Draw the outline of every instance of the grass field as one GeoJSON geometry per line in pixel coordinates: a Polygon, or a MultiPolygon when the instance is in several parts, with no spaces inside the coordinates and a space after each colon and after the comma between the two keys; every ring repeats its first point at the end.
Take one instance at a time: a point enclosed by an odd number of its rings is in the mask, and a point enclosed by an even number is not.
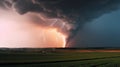
{"type": "Polygon", "coordinates": [[[17,67],[15,66],[20,67],[120,67],[120,53],[118,52],[79,52],[69,51],[65,52],[63,51],[61,52],[49,52],[45,53],[33,52],[27,52],[29,53],[23,52],[1,52],[0,55],[0,67],[17,67]]]}

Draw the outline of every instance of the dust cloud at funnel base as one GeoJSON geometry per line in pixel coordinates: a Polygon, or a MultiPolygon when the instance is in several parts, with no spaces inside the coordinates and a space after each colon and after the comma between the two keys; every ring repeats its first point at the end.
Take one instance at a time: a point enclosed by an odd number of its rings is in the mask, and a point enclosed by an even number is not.
{"type": "Polygon", "coordinates": [[[53,27],[49,28],[51,27],[45,27],[35,24],[35,22],[33,22],[29,19],[27,15],[20,15],[15,12],[9,11],[10,12],[6,11],[0,11],[0,48],[64,48],[66,43],[66,35],[65,35],[57,30],[57,28],[53,27]]]}

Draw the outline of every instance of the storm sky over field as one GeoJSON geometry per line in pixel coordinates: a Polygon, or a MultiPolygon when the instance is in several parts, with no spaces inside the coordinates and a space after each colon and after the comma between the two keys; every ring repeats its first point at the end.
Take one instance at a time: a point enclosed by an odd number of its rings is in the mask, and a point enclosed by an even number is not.
{"type": "MultiPolygon", "coordinates": [[[[120,14],[120,0],[0,0],[0,10],[1,12],[2,13],[5,11],[9,11],[13,13],[15,13],[14,12],[18,14],[17,16],[19,15],[21,16],[17,18],[21,18],[22,16],[26,18],[27,15],[27,21],[28,21],[32,22],[30,23],[26,22],[29,24],[29,27],[22,27],[25,28],[30,28],[34,25],[36,31],[36,25],[38,30],[38,28],[39,27],[41,27],[47,29],[55,28],[53,32],[56,36],[58,38],[58,36],[62,36],[60,37],[59,38],[66,46],[67,47],[108,47],[120,47],[120,30],[119,32],[120,26],[120,18],[119,20],[120,14]],[[57,35],[56,33],[56,29],[58,33],[57,35]],[[32,25],[31,27],[30,27],[31,23],[32,25]],[[65,40],[66,42],[65,44],[64,42],[65,40]],[[5,10],[3,11],[1,11],[1,10],[5,10]],[[62,39],[64,40],[61,40],[62,39]]],[[[40,38],[37,38],[37,41],[35,39],[34,42],[38,42],[37,43],[38,46],[40,38]]],[[[47,38],[45,39],[49,39],[49,36],[53,35],[51,34],[52,35],[47,36],[48,35],[46,31],[45,30],[47,38]]],[[[24,19],[18,19],[22,22],[26,24],[25,19],[25,21],[21,21],[24,19]]],[[[40,32],[37,30],[37,32],[33,30],[34,34],[40,32]]],[[[8,13],[4,13],[5,15],[0,15],[5,17],[6,15],[8,13]]],[[[27,33],[26,35],[24,35],[27,39],[27,37],[31,37],[30,35],[28,36],[26,37],[27,33]]],[[[53,40],[55,42],[59,40],[53,40]]],[[[39,29],[41,32],[42,30],[43,29],[39,29]]],[[[60,43],[58,42],[53,45],[60,43]]],[[[1,28],[5,28],[4,27],[0,27],[1,28]]],[[[55,37],[52,39],[56,39],[55,37]]],[[[0,18],[4,18],[2,17],[0,17],[0,18]]],[[[13,31],[8,31],[11,32],[13,31]]],[[[39,36],[34,36],[37,37],[39,36]]],[[[31,29],[27,29],[29,30],[31,29]]],[[[32,37],[34,37],[33,35],[32,37]]],[[[2,42],[1,40],[0,42],[2,42]]],[[[27,44],[29,44],[28,42],[27,44]]],[[[53,44],[52,42],[51,44],[53,44]]],[[[3,29],[0,29],[1,30],[3,29]]]]}

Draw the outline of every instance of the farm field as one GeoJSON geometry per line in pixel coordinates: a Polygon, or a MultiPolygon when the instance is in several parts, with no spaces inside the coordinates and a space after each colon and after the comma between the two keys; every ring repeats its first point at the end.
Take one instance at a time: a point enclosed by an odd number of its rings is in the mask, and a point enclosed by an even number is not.
{"type": "Polygon", "coordinates": [[[84,50],[76,51],[72,50],[66,51],[67,50],[63,51],[65,50],[59,51],[57,53],[57,49],[55,53],[54,51],[52,52],[43,52],[45,53],[37,52],[1,52],[0,55],[0,67],[11,67],[9,66],[14,67],[120,67],[120,52],[114,51],[113,50],[109,52],[110,51],[105,50],[107,51],[104,50],[104,52],[94,50],[94,51],[85,50],[87,51],[89,52],[84,52],[86,51],[84,50]]]}

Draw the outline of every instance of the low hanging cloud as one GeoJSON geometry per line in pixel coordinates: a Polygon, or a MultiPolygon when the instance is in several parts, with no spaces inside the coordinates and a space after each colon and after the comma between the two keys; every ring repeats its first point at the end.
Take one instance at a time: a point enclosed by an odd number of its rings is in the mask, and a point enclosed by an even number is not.
{"type": "MultiPolygon", "coordinates": [[[[120,0],[0,0],[0,4],[1,8],[6,9],[12,8],[18,12],[19,14],[23,15],[28,13],[31,12],[39,14],[43,14],[45,17],[42,19],[42,18],[35,15],[36,16],[32,16],[32,20],[33,19],[37,21],[41,20],[45,21],[43,19],[47,17],[48,19],[52,19],[53,20],[55,18],[60,19],[60,20],[57,21],[61,21],[61,19],[65,22],[66,23],[56,22],[55,22],[57,26],[58,25],[61,25],[58,27],[60,27],[65,24],[66,26],[62,27],[64,28],[68,28],[63,30],[67,31],[66,30],[70,32],[68,39],[67,38],[68,44],[75,36],[76,38],[76,35],[79,31],[84,25],[86,23],[92,21],[92,20],[101,16],[104,14],[109,13],[113,11],[118,9],[120,4],[120,0]]],[[[43,24],[38,22],[39,26],[40,25],[43,24]]],[[[53,24],[55,23],[51,23],[51,25],[53,24]]],[[[46,22],[48,22],[47,19],[46,22]]],[[[48,23],[47,23],[48,25],[50,24],[48,23]]],[[[54,20],[55,21],[57,20],[54,20]]]]}

